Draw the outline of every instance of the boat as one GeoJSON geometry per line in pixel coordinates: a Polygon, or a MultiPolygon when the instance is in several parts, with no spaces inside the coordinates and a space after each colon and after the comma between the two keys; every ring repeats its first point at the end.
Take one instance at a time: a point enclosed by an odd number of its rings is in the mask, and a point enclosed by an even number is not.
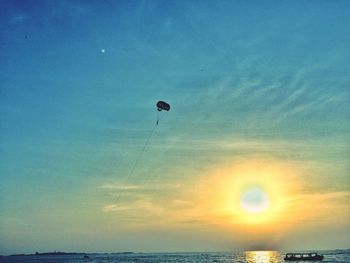
{"type": "Polygon", "coordinates": [[[316,253],[287,253],[284,258],[285,261],[322,261],[324,257],[323,255],[320,255],[316,253]]]}

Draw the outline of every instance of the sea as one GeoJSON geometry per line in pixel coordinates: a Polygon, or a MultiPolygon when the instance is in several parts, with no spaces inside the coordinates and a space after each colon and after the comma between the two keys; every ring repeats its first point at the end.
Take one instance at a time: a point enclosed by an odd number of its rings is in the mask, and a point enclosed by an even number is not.
{"type": "MultiPolygon", "coordinates": [[[[284,262],[284,257],[287,252],[275,251],[247,251],[245,252],[234,252],[188,253],[99,253],[55,255],[39,255],[5,256],[0,257],[0,262],[6,262],[43,263],[75,263],[79,262],[84,263],[105,263],[116,262],[120,263],[141,262],[151,263],[156,262],[167,262],[171,263],[184,262],[196,262],[200,263],[213,262],[226,262],[249,263],[273,263],[284,262]]],[[[350,249],[346,250],[314,251],[309,252],[316,252],[325,256],[322,262],[334,262],[350,263],[350,249]]],[[[322,261],[297,261],[300,262],[320,262],[322,261]]]]}

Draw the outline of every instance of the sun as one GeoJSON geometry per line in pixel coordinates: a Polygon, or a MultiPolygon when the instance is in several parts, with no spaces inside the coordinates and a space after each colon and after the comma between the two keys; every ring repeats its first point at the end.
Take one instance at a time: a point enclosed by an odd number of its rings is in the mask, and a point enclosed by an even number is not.
{"type": "Polygon", "coordinates": [[[247,212],[253,214],[258,214],[262,213],[268,209],[269,207],[270,202],[267,194],[261,189],[257,187],[253,187],[243,193],[240,199],[240,206],[247,212]]]}
{"type": "Polygon", "coordinates": [[[248,160],[225,166],[217,167],[198,189],[198,206],[196,213],[200,215],[200,211],[205,211],[205,218],[211,223],[232,226],[240,226],[243,228],[249,225],[269,226],[286,225],[292,223],[293,219],[289,216],[294,207],[292,207],[295,199],[295,195],[299,190],[302,185],[298,179],[299,169],[292,164],[274,160],[259,160],[248,160]]]}

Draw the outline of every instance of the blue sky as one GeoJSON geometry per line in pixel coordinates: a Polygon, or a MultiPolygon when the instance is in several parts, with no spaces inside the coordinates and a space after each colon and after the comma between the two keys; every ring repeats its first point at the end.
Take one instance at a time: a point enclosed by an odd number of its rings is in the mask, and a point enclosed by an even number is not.
{"type": "MultiPolygon", "coordinates": [[[[306,195],[323,194],[335,210],[335,203],[345,212],[321,226],[310,231],[320,237],[301,244],[302,234],[285,241],[287,248],[302,245],[319,248],[349,247],[347,218],[349,214],[349,148],[350,22],[348,1],[250,1],[86,1],[1,1],[0,18],[1,164],[1,189],[0,253],[8,253],[57,250],[109,251],[128,250],[148,251],[215,250],[235,248],[240,241],[211,226],[206,234],[198,230],[198,225],[168,228],[157,225],[153,212],[158,219],[164,217],[170,201],[184,204],[194,200],[181,200],[182,195],[193,190],[193,185],[200,185],[211,171],[252,159],[268,159],[294,165],[300,169],[299,179],[307,186],[299,192],[306,195]],[[130,174],[136,159],[157,119],[155,104],[161,98],[173,106],[170,112],[164,113],[134,171],[130,174]],[[162,233],[168,233],[169,239],[164,241],[162,233]],[[124,210],[115,209],[120,202],[124,210]],[[130,206],[142,212],[129,211],[130,206]],[[128,222],[141,223],[131,227],[128,222]]],[[[208,227],[202,221],[202,229],[208,227]]]]}

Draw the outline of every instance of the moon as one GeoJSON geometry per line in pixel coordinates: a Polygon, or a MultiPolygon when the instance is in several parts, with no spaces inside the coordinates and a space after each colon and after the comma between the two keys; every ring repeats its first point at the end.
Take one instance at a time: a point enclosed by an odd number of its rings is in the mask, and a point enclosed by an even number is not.
{"type": "Polygon", "coordinates": [[[269,200],[268,196],[264,191],[257,187],[253,187],[244,192],[241,197],[240,202],[240,206],[247,212],[253,214],[258,214],[263,212],[267,210],[269,206],[269,200]]]}

